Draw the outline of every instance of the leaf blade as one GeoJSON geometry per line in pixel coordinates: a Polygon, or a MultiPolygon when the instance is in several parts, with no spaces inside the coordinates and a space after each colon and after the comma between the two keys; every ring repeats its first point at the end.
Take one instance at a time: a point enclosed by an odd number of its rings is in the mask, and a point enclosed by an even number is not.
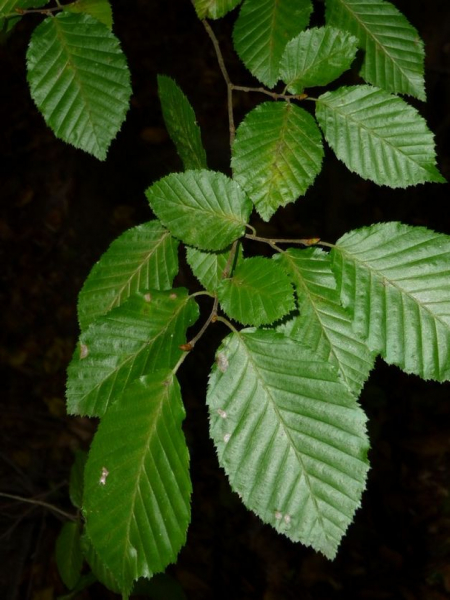
{"type": "Polygon", "coordinates": [[[78,522],[65,522],[56,541],[55,556],[59,574],[66,587],[72,590],[76,585],[81,575],[81,571],[83,562],[83,555],[81,550],[80,537],[80,526],[78,522]]]}
{"type": "Polygon", "coordinates": [[[113,19],[112,8],[109,0],[77,0],[74,2],[63,6],[63,10],[75,13],[83,13],[91,15],[92,17],[106,25],[112,31],[113,19]]]}
{"type": "Polygon", "coordinates": [[[218,19],[224,16],[238,5],[240,4],[242,0],[194,0],[194,7],[199,18],[203,20],[207,18],[218,19]]]}
{"type": "MultiPolygon", "coordinates": [[[[192,247],[186,247],[186,259],[195,276],[207,291],[215,293],[222,279],[222,276],[228,264],[230,252],[230,248],[215,253],[202,251],[192,247]]],[[[242,262],[243,256],[242,244],[239,244],[234,258],[231,264],[231,271],[242,262]]]]}

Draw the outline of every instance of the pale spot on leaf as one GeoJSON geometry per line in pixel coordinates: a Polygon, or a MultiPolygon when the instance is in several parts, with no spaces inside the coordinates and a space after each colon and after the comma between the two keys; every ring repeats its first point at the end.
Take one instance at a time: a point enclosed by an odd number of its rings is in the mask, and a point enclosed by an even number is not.
{"type": "Polygon", "coordinates": [[[217,368],[223,373],[225,373],[228,368],[229,365],[227,357],[222,353],[219,353],[216,358],[216,360],[217,368]]]}
{"type": "Polygon", "coordinates": [[[282,519],[282,515],[283,516],[281,512],[277,510],[276,512],[275,510],[275,519],[278,520],[282,519]]]}
{"type": "Polygon", "coordinates": [[[88,346],[84,344],[80,344],[80,359],[83,359],[87,357],[89,353],[89,351],[88,346]]]}
{"type": "Polygon", "coordinates": [[[150,293],[146,293],[144,296],[144,300],[147,302],[151,302],[152,298],[151,294],[150,293]]]}
{"type": "Polygon", "coordinates": [[[222,410],[223,409],[218,409],[217,411],[220,417],[224,419],[228,418],[227,417],[227,415],[226,411],[222,410]]]}
{"type": "Polygon", "coordinates": [[[109,474],[109,472],[104,466],[102,469],[101,476],[99,482],[99,484],[104,485],[106,484],[106,479],[109,474]]]}
{"type": "Polygon", "coordinates": [[[224,435],[223,439],[225,443],[228,443],[231,437],[231,435],[232,434],[228,433],[224,435]]]}

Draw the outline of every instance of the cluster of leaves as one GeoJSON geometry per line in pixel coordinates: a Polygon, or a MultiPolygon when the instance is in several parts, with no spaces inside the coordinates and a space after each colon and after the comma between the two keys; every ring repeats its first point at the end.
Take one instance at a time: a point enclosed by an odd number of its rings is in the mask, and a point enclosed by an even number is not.
{"type": "Polygon", "coordinates": [[[128,109],[131,94],[130,77],[126,59],[120,47],[119,41],[112,32],[113,18],[109,0],[77,0],[64,5],[57,2],[55,8],[48,8],[49,0],[0,0],[0,29],[8,33],[21,17],[31,10],[37,10],[47,17],[33,30],[27,54],[27,65],[28,79],[31,95],[47,124],[57,137],[93,155],[101,160],[105,159],[111,142],[119,131],[128,109]]]}
{"type": "MultiPolygon", "coordinates": [[[[210,321],[223,321],[231,330],[217,350],[207,390],[211,434],[219,461],[245,505],[276,530],[333,558],[360,502],[368,471],[366,417],[357,400],[378,355],[409,373],[440,381],[450,380],[450,237],[422,228],[387,222],[349,232],[333,244],[310,240],[311,247],[281,249],[282,240],[261,239],[249,223],[253,207],[266,221],[280,207],[304,194],[321,169],[324,137],[340,159],[362,176],[393,187],[443,180],[436,167],[433,137],[419,113],[391,91],[423,97],[423,48],[415,30],[390,3],[380,0],[326,0],[326,26],[306,30],[312,8],[309,0],[244,0],[236,23],[233,42],[246,67],[269,88],[282,79],[286,89],[276,96],[284,101],[260,103],[239,125],[232,148],[232,177],[209,170],[194,112],[185,95],[169,77],[159,76],[158,84],[165,122],[186,170],[165,176],[145,192],[156,219],[127,231],[113,243],[88,276],[79,297],[80,341],[68,371],[67,400],[69,413],[101,418],[84,470],[84,491],[74,504],[82,509],[84,524],[71,524],[70,544],[81,548],[69,587],[78,581],[83,556],[101,581],[127,598],[138,578],[150,578],[175,560],[184,543],[190,519],[189,453],[181,427],[185,413],[176,373],[210,321]],[[364,50],[361,74],[368,84],[334,89],[315,98],[317,120],[297,103],[305,99],[304,89],[332,83],[354,60],[358,47],[364,50]],[[175,286],[180,242],[185,246],[187,261],[204,290],[193,294],[175,286]],[[187,332],[200,316],[195,298],[199,292],[212,297],[211,315],[189,343],[187,332]],[[243,242],[247,238],[268,243],[274,251],[273,257],[244,257],[243,242]]],[[[240,3],[235,0],[195,0],[199,18],[219,18],[240,3]]]]}

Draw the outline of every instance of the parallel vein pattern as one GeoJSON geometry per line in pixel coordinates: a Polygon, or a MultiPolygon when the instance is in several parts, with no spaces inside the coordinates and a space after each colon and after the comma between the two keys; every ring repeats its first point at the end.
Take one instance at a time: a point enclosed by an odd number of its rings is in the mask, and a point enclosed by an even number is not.
{"type": "Polygon", "coordinates": [[[206,252],[190,247],[186,247],[186,259],[193,273],[206,290],[215,293],[219,285],[222,280],[225,269],[229,267],[230,273],[242,262],[243,256],[242,245],[239,244],[233,261],[229,264],[230,248],[228,248],[223,251],[214,253],[212,252],[206,252]]]}
{"type": "Polygon", "coordinates": [[[393,4],[384,0],[326,0],[326,23],[348,31],[358,38],[360,46],[365,52],[361,75],[366,81],[391,92],[411,95],[422,100],[426,100],[424,85],[424,46],[417,31],[398,10],[393,4]]]}
{"type": "Polygon", "coordinates": [[[68,413],[95,416],[103,416],[111,402],[119,397],[128,384],[140,376],[160,369],[173,367],[181,355],[180,345],[186,342],[186,331],[198,317],[198,308],[194,300],[188,298],[186,289],[181,288],[165,292],[154,291],[135,294],[121,306],[112,310],[106,316],[98,318],[80,337],[79,345],[68,369],[67,398],[68,413]]]}
{"type": "Polygon", "coordinates": [[[159,371],[151,375],[137,380],[103,418],[91,447],[85,475],[86,497],[84,511],[87,533],[94,547],[116,580],[125,596],[130,592],[133,581],[141,577],[149,578],[155,573],[163,571],[176,557],[186,539],[186,533],[190,520],[190,497],[192,489],[189,473],[189,454],[181,427],[185,414],[178,383],[169,371],[159,371]]]}
{"type": "Polygon", "coordinates": [[[320,172],[324,153],[321,133],[313,117],[303,109],[293,104],[268,102],[260,105],[248,114],[237,130],[233,149],[232,166],[235,179],[248,194],[262,218],[267,221],[278,208],[296,200],[299,196],[304,194],[320,172]]]}
{"type": "Polygon", "coordinates": [[[210,432],[216,446],[220,464],[226,471],[232,488],[241,495],[244,504],[278,531],[333,558],[341,539],[359,504],[368,469],[367,458],[368,442],[365,429],[365,415],[339,378],[333,367],[312,357],[311,351],[283,335],[269,331],[246,330],[227,337],[217,356],[217,364],[211,372],[207,400],[210,412],[210,432]]]}
{"type": "Polygon", "coordinates": [[[105,159],[109,145],[119,131],[128,109],[131,92],[130,77],[125,57],[121,50],[117,39],[106,26],[89,15],[63,12],[54,17],[49,17],[38,26],[33,33],[27,54],[28,79],[32,96],[38,108],[57,137],[95,156],[101,160],[105,159]]]}
{"type": "Polygon", "coordinates": [[[415,109],[400,98],[375,87],[365,85],[339,88],[335,91],[326,93],[319,97],[316,107],[316,115],[326,139],[338,157],[350,169],[366,179],[370,179],[379,185],[387,185],[393,188],[410,186],[429,181],[438,182],[445,181],[437,169],[434,139],[424,120],[415,109]]]}
{"type": "Polygon", "coordinates": [[[276,257],[291,277],[297,292],[300,315],[288,321],[277,329],[283,333],[311,347],[316,357],[335,366],[348,389],[356,396],[357,398],[374,365],[375,356],[368,348],[364,341],[353,331],[351,318],[345,309],[341,306],[328,254],[316,247],[303,250],[291,249],[276,257]]]}
{"type": "Polygon", "coordinates": [[[78,299],[78,316],[82,331],[99,316],[120,305],[133,293],[150,289],[167,290],[172,287],[173,280],[178,271],[177,249],[179,244],[163,226],[157,221],[150,221],[127,231],[115,240],[94,266],[83,286],[78,299]]]}
{"type": "Polygon", "coordinates": [[[425,379],[450,380],[450,237],[419,227],[412,227],[395,222],[375,225],[348,233],[340,239],[331,254],[333,270],[336,276],[342,302],[352,315],[355,332],[366,340],[369,347],[383,356],[388,363],[397,365],[408,373],[414,373],[425,379]]]}
{"type": "Polygon", "coordinates": [[[208,18],[217,19],[222,17],[237,6],[243,0],[194,0],[195,9],[199,18],[202,19],[208,18]]]}

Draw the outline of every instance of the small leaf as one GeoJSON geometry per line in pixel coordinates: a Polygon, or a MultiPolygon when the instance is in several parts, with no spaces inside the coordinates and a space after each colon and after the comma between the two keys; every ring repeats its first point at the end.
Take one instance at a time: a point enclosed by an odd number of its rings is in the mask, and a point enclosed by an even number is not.
{"type": "Polygon", "coordinates": [[[387,363],[397,365],[407,373],[413,373],[427,379],[442,381],[450,380],[450,237],[432,231],[422,227],[412,227],[394,222],[379,224],[350,232],[340,239],[331,253],[332,265],[338,284],[341,300],[351,315],[355,332],[364,339],[372,350],[381,354],[387,363]]]}
{"type": "Polygon", "coordinates": [[[240,58],[253,75],[270,88],[274,87],[279,79],[279,69],[281,58],[287,42],[301,31],[308,25],[312,8],[311,0],[298,0],[294,3],[290,0],[245,0],[235,24],[233,35],[234,46],[240,58]]]}
{"type": "Polygon", "coordinates": [[[400,98],[389,94],[383,90],[366,85],[340,88],[333,92],[328,92],[319,97],[316,108],[316,115],[326,139],[338,157],[350,170],[355,172],[365,179],[369,179],[380,185],[387,185],[392,188],[405,187],[429,181],[434,182],[446,182],[435,166],[436,159],[433,135],[428,128],[424,120],[415,109],[400,98]]]}
{"type": "MultiPolygon", "coordinates": [[[[206,252],[190,247],[186,247],[186,259],[195,276],[208,292],[215,293],[219,284],[222,280],[224,272],[228,264],[231,247],[219,252],[206,252]]],[[[243,256],[242,245],[239,244],[233,261],[230,266],[232,272],[236,266],[242,262],[243,256]]]]}
{"type": "Polygon", "coordinates": [[[216,19],[220,18],[235,8],[243,0],[194,0],[194,6],[198,16],[202,20],[207,18],[216,19]]]}
{"type": "Polygon", "coordinates": [[[345,385],[357,398],[373,367],[375,357],[360,337],[354,333],[350,317],[341,305],[328,254],[318,248],[310,248],[305,250],[291,249],[274,257],[291,277],[297,293],[300,314],[280,326],[278,330],[310,347],[315,357],[335,366],[345,385]]]}
{"type": "Polygon", "coordinates": [[[27,54],[28,79],[32,97],[47,123],[57,137],[103,160],[112,141],[121,127],[128,109],[131,92],[130,77],[125,57],[120,48],[119,42],[106,26],[87,14],[73,14],[62,12],[55,16],[45,19],[33,32],[27,54]]]}
{"type": "Polygon", "coordinates": [[[249,112],[238,128],[233,146],[232,166],[235,179],[249,195],[260,215],[267,221],[278,208],[294,201],[308,189],[320,171],[324,152],[321,133],[313,117],[303,109],[291,103],[280,103],[266,102],[249,112]]]}
{"type": "Polygon", "coordinates": [[[183,162],[185,170],[207,168],[206,155],[202,143],[200,129],[196,121],[195,114],[192,107],[187,98],[175,81],[166,76],[158,75],[158,89],[165,125],[172,140],[175,144],[179,155],[183,162]]]}
{"type": "Polygon", "coordinates": [[[356,56],[357,48],[357,39],[349,33],[330,27],[322,27],[320,28],[313,28],[301,33],[287,44],[280,64],[280,76],[286,84],[289,91],[293,94],[301,94],[305,88],[316,86],[324,86],[338,78],[342,73],[348,69],[356,56]]]}
{"type": "Polygon", "coordinates": [[[128,230],[115,240],[94,266],[84,284],[78,298],[78,316],[81,329],[85,330],[98,316],[105,314],[110,310],[126,301],[133,293],[150,289],[167,290],[172,287],[173,280],[178,271],[177,249],[179,244],[161,224],[154,220],[128,230]]]}
{"type": "Polygon", "coordinates": [[[66,522],[63,526],[57,539],[55,552],[58,569],[61,578],[68,589],[73,589],[77,583],[81,575],[81,571],[83,562],[83,556],[80,544],[80,527],[78,522],[66,522]]]}
{"type": "Polygon", "coordinates": [[[177,237],[187,244],[206,250],[221,250],[243,235],[252,209],[251,203],[239,186],[232,180],[221,173],[205,170],[196,170],[167,176],[154,184],[145,193],[152,209],[165,226],[177,237]]]}
{"type": "Polygon", "coordinates": [[[69,413],[74,414],[94,416],[103,416],[113,399],[118,398],[128,384],[142,375],[164,368],[172,368],[183,353],[179,346],[186,342],[186,330],[198,319],[198,307],[194,300],[189,298],[185,289],[181,288],[167,292],[152,291],[133,295],[121,306],[112,310],[107,315],[96,320],[80,338],[79,346],[68,368],[67,403],[69,413]]]}
{"type": "Polygon", "coordinates": [[[26,9],[43,7],[47,4],[49,4],[49,0],[0,0],[0,36],[2,32],[9,32],[21,18],[20,13],[16,12],[19,9],[26,9]],[[5,24],[5,18],[8,17],[6,21],[6,27],[5,24]]]}
{"type": "Polygon", "coordinates": [[[228,336],[217,354],[217,363],[210,376],[207,400],[210,412],[210,432],[215,444],[219,461],[228,476],[232,489],[240,495],[245,505],[281,533],[321,552],[329,558],[334,558],[338,546],[360,503],[368,469],[367,456],[368,446],[364,414],[331,365],[316,359],[309,350],[283,335],[270,331],[245,330],[228,336]]]}
{"type": "Polygon", "coordinates": [[[134,382],[105,415],[94,438],[86,467],[85,482],[86,494],[85,505],[86,531],[101,559],[113,574],[125,596],[131,591],[133,581],[141,577],[149,578],[155,573],[162,571],[175,560],[186,539],[186,533],[190,520],[190,497],[192,488],[189,473],[189,456],[181,425],[185,415],[178,384],[171,371],[159,371],[134,382]]]}
{"type": "Polygon", "coordinates": [[[365,52],[362,68],[360,74],[367,82],[391,92],[412,95],[422,100],[426,100],[424,85],[424,45],[416,30],[393,4],[384,0],[326,0],[326,20],[328,24],[348,31],[358,38],[360,46],[365,52]]]}
{"type": "Polygon", "coordinates": [[[81,509],[83,500],[83,489],[84,469],[87,458],[87,452],[81,451],[80,450],[75,453],[75,459],[70,472],[69,491],[70,499],[74,507],[81,509]]]}
{"type": "Polygon", "coordinates": [[[261,257],[253,257],[242,261],[236,268],[231,278],[222,280],[217,289],[218,296],[221,306],[228,316],[244,324],[259,325],[270,324],[284,316],[295,308],[295,304],[292,287],[288,278],[277,266],[274,262],[269,259],[261,257]]]}
{"type": "Polygon", "coordinates": [[[75,13],[83,13],[91,15],[92,17],[106,25],[112,31],[113,21],[112,8],[109,0],[77,0],[75,1],[63,6],[63,10],[75,13]]]}

